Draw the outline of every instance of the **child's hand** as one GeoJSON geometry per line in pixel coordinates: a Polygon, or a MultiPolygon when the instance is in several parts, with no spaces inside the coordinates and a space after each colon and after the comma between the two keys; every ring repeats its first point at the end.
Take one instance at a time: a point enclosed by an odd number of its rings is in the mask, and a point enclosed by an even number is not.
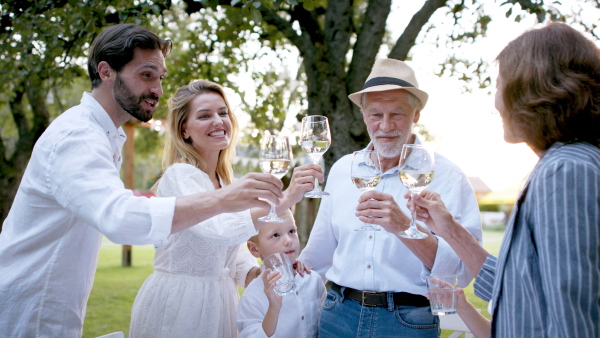
{"type": "Polygon", "coordinates": [[[273,272],[272,274],[270,269],[266,269],[262,274],[262,278],[264,285],[264,291],[269,301],[269,306],[274,307],[277,311],[281,309],[282,305],[282,296],[277,295],[274,290],[277,281],[282,278],[280,272],[273,272]]]}
{"type": "Polygon", "coordinates": [[[469,303],[469,301],[467,300],[463,289],[456,289],[455,294],[456,292],[457,308],[457,309],[461,309],[468,305],[469,303]]]}
{"type": "Polygon", "coordinates": [[[296,260],[294,264],[293,262],[293,266],[297,273],[299,273],[301,277],[304,277],[304,273],[306,273],[310,274],[313,269],[312,267],[309,267],[305,265],[305,264],[298,260],[296,260]]]}

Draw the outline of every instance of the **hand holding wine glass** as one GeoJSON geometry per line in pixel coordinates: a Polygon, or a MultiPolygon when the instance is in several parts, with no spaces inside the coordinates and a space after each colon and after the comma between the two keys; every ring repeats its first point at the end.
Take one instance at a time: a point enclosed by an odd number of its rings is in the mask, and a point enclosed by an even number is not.
{"type": "MultiPolygon", "coordinates": [[[[381,168],[378,153],[374,150],[363,150],[359,151],[355,151],[353,154],[351,170],[351,177],[352,181],[361,191],[363,193],[367,191],[374,190],[382,178],[381,168]]],[[[362,227],[355,229],[355,231],[379,231],[379,229],[370,224],[365,223],[362,227]]]]}
{"type": "MultiPolygon", "coordinates": [[[[310,157],[314,164],[319,164],[320,159],[330,146],[331,142],[331,136],[327,117],[316,115],[304,117],[302,120],[302,124],[300,140],[302,148],[310,157]]],[[[314,189],[303,194],[305,197],[318,198],[329,195],[329,193],[322,191],[320,188],[318,180],[315,177],[314,189]]]]}
{"type": "MultiPolygon", "coordinates": [[[[434,155],[431,151],[424,146],[419,144],[404,144],[401,154],[399,165],[399,173],[400,179],[404,186],[409,190],[411,194],[418,194],[428,186],[433,179],[435,166],[434,155]]],[[[417,239],[426,238],[427,234],[419,231],[416,226],[416,210],[412,210],[412,214],[410,227],[406,230],[398,233],[399,236],[406,238],[417,239]]]]}
{"type": "MultiPolygon", "coordinates": [[[[268,173],[280,179],[288,173],[292,157],[291,149],[288,137],[275,135],[265,135],[261,142],[259,157],[259,164],[261,169],[264,173],[268,173]]],[[[269,201],[271,206],[269,214],[258,219],[259,221],[266,222],[271,222],[284,223],[285,221],[277,216],[275,209],[275,205],[269,201]]]]}

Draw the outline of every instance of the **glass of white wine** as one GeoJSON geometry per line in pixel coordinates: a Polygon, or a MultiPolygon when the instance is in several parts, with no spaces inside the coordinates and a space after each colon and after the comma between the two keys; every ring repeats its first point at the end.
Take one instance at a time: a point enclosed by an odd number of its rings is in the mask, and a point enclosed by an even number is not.
{"type": "MultiPolygon", "coordinates": [[[[423,145],[419,144],[404,144],[401,154],[399,165],[399,177],[404,186],[409,190],[411,194],[418,194],[430,184],[434,176],[435,161],[433,152],[423,145]]],[[[398,233],[398,235],[405,238],[416,239],[426,238],[428,235],[418,230],[416,226],[416,211],[413,211],[410,227],[406,230],[398,233]]]]}
{"type": "MultiPolygon", "coordinates": [[[[351,178],[356,187],[360,189],[362,193],[375,189],[377,185],[382,179],[382,174],[379,157],[377,151],[373,150],[360,150],[353,153],[351,169],[351,178]]],[[[355,231],[379,231],[379,229],[370,224],[364,223],[364,225],[359,228],[355,229],[355,231]]]]}
{"type": "MultiPolygon", "coordinates": [[[[308,154],[314,164],[318,164],[321,158],[331,145],[331,135],[327,117],[318,115],[303,117],[300,140],[302,149],[308,154]]],[[[322,191],[320,188],[318,180],[315,178],[314,188],[304,194],[305,197],[314,198],[320,198],[324,196],[329,196],[329,193],[322,191]]]]}
{"type": "MultiPolygon", "coordinates": [[[[266,135],[262,138],[259,156],[259,163],[261,170],[265,173],[271,174],[280,179],[288,173],[292,157],[291,147],[290,146],[288,137],[275,135],[266,135]]],[[[258,219],[259,221],[266,222],[284,223],[285,221],[277,216],[274,204],[269,201],[271,206],[269,214],[258,219]]]]}

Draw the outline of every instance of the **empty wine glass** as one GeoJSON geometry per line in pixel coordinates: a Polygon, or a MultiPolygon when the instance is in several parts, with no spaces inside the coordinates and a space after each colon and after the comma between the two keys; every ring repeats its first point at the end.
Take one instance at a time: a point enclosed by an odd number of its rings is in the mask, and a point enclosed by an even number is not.
{"type": "MultiPolygon", "coordinates": [[[[259,156],[259,164],[261,169],[264,173],[268,173],[280,179],[288,173],[292,157],[291,149],[288,137],[275,135],[266,135],[262,138],[259,156]]],[[[269,201],[271,206],[269,214],[258,219],[259,221],[266,222],[284,223],[286,221],[278,217],[275,210],[275,205],[269,201]]]]}
{"type": "MultiPolygon", "coordinates": [[[[409,190],[411,194],[418,194],[430,184],[433,179],[435,166],[434,155],[429,149],[422,145],[418,144],[404,144],[401,154],[399,165],[399,177],[404,186],[409,190]]],[[[410,228],[406,230],[398,233],[398,235],[405,238],[418,239],[427,237],[427,235],[416,228],[416,209],[412,213],[410,228]]]]}
{"type": "MultiPolygon", "coordinates": [[[[359,151],[355,151],[353,154],[351,169],[351,178],[353,183],[360,189],[362,193],[375,189],[375,188],[382,178],[382,173],[378,153],[374,150],[363,150],[359,151]]],[[[378,231],[380,230],[371,224],[365,223],[362,227],[355,229],[355,231],[378,231]]]]}
{"type": "MultiPolygon", "coordinates": [[[[331,142],[331,136],[327,117],[316,115],[304,117],[302,120],[302,124],[300,140],[302,149],[308,154],[314,164],[319,164],[320,159],[330,146],[331,142]]],[[[319,198],[323,196],[329,196],[329,193],[322,191],[320,188],[318,180],[315,178],[313,190],[309,191],[304,194],[305,197],[315,198],[319,198]]]]}

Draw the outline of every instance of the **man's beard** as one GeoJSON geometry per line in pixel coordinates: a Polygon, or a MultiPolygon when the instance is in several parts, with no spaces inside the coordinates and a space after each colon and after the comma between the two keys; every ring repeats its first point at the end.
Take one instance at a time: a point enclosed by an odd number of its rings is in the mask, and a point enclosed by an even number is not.
{"type": "Polygon", "coordinates": [[[379,154],[381,157],[388,158],[395,158],[401,156],[402,146],[408,141],[408,137],[404,136],[401,131],[395,131],[387,133],[379,131],[377,131],[373,136],[369,130],[368,132],[370,137],[372,141],[374,148],[379,154]],[[383,144],[378,141],[378,136],[385,136],[392,137],[399,136],[398,141],[392,144],[388,143],[383,144]]]}
{"type": "Polygon", "coordinates": [[[150,99],[158,101],[158,96],[151,94],[146,94],[138,97],[133,92],[122,80],[118,73],[113,90],[113,94],[116,101],[121,107],[125,111],[140,121],[145,122],[149,121],[153,115],[153,111],[144,109],[142,107],[142,102],[147,99],[150,99]]]}

